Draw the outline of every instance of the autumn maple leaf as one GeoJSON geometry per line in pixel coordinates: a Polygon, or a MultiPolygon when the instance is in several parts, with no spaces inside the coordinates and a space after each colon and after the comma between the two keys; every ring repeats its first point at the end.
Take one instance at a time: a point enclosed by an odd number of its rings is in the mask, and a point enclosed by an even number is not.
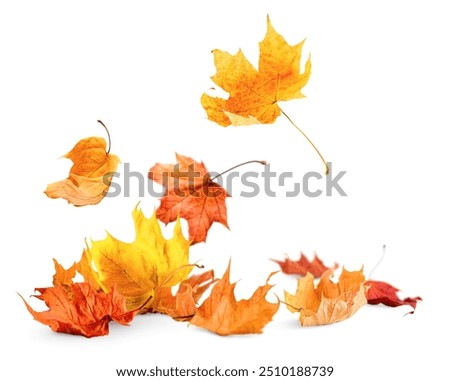
{"type": "Polygon", "coordinates": [[[65,157],[73,161],[73,165],[70,170],[69,177],[61,181],[49,184],[45,192],[49,198],[64,198],[70,203],[76,206],[81,206],[97,204],[102,200],[109,189],[112,177],[118,166],[120,159],[115,155],[109,153],[109,148],[106,152],[106,142],[103,138],[97,137],[91,137],[80,140],[74,147],[65,157]]]}
{"type": "Polygon", "coordinates": [[[222,50],[213,50],[215,64],[217,71],[215,75],[211,77],[214,82],[229,94],[228,99],[213,97],[204,93],[201,102],[207,113],[209,119],[225,127],[231,125],[243,125],[259,123],[273,123],[281,112],[277,102],[305,97],[301,91],[308,81],[311,73],[311,63],[309,57],[305,64],[304,72],[300,72],[300,64],[302,53],[303,41],[293,46],[289,45],[281,35],[276,32],[271,23],[267,16],[267,32],[265,37],[259,45],[260,51],[258,70],[257,71],[240,50],[234,56],[222,50]]]}
{"type": "Polygon", "coordinates": [[[148,218],[144,216],[141,210],[136,207],[132,214],[135,226],[136,238],[132,243],[123,242],[115,238],[108,233],[104,240],[94,241],[83,252],[81,260],[77,264],[77,269],[87,282],[106,292],[112,290],[114,286],[126,299],[129,310],[146,307],[146,302],[151,302],[155,289],[162,285],[170,287],[175,285],[187,278],[192,268],[188,266],[189,254],[189,241],[184,238],[179,219],[174,228],[174,236],[168,240],[163,237],[160,226],[155,214],[148,218]]]}
{"type": "Polygon", "coordinates": [[[344,268],[337,284],[330,279],[333,273],[332,269],[326,271],[322,276],[317,286],[314,286],[314,276],[309,273],[304,277],[299,279],[296,292],[293,296],[285,291],[285,299],[288,309],[292,312],[300,312],[299,320],[302,326],[310,326],[330,324],[344,320],[352,316],[359,308],[367,303],[365,294],[368,287],[365,284],[365,279],[362,270],[358,271],[350,272],[344,268]]]}
{"type": "Polygon", "coordinates": [[[237,301],[234,294],[236,283],[230,283],[230,262],[228,267],[221,280],[216,283],[213,288],[210,295],[197,310],[194,316],[190,321],[190,324],[207,329],[220,335],[262,333],[262,329],[271,321],[275,313],[278,311],[279,303],[271,303],[266,300],[266,296],[272,287],[268,282],[273,273],[269,276],[265,285],[258,287],[250,299],[237,301]]]}
{"type": "MultiPolygon", "coordinates": [[[[325,266],[321,259],[315,253],[313,261],[309,261],[307,257],[302,253],[298,261],[294,261],[287,257],[284,261],[274,260],[280,267],[283,273],[304,276],[309,272],[316,278],[320,277],[326,270],[330,269],[330,267],[325,266]]],[[[334,269],[338,268],[338,264],[336,262],[334,265],[334,269]]]]}
{"type": "Polygon", "coordinates": [[[269,16],[267,16],[267,32],[263,40],[259,43],[260,53],[259,57],[258,70],[249,62],[240,49],[235,55],[217,49],[213,50],[216,73],[211,78],[221,89],[228,93],[228,98],[215,97],[205,93],[201,96],[201,103],[207,114],[208,119],[224,127],[231,126],[243,126],[261,123],[265,124],[274,123],[280,114],[284,115],[288,120],[307,140],[319,156],[325,167],[325,175],[329,172],[328,164],[313,142],[306,134],[278,105],[278,101],[287,101],[304,97],[302,89],[308,82],[311,72],[311,61],[309,56],[301,72],[302,49],[304,41],[292,46],[273,28],[269,16]]]}
{"type": "Polygon", "coordinates": [[[109,293],[94,289],[90,283],[75,283],[69,286],[65,285],[59,285],[47,288],[35,288],[41,295],[35,295],[36,298],[45,302],[49,310],[40,312],[33,310],[29,304],[22,298],[28,310],[34,319],[50,327],[53,331],[89,337],[107,335],[109,331],[108,323],[112,320],[120,324],[127,325],[133,319],[138,311],[128,311],[126,307],[126,299],[113,288],[109,293]]]}
{"type": "Polygon", "coordinates": [[[420,297],[407,297],[403,299],[399,298],[397,294],[400,290],[388,283],[380,281],[369,280],[366,283],[369,287],[367,294],[367,298],[368,304],[383,304],[390,307],[396,307],[405,305],[409,305],[414,309],[407,314],[414,314],[417,304],[417,302],[423,299],[420,297]]]}
{"type": "Polygon", "coordinates": [[[192,245],[206,240],[207,234],[213,222],[218,222],[228,228],[226,207],[225,200],[228,195],[225,189],[213,181],[203,162],[199,163],[188,157],[176,153],[177,164],[162,164],[158,163],[151,168],[148,175],[150,179],[164,186],[166,189],[160,205],[156,212],[157,218],[166,224],[175,220],[179,217],[186,219],[189,227],[189,238],[192,245]]]}

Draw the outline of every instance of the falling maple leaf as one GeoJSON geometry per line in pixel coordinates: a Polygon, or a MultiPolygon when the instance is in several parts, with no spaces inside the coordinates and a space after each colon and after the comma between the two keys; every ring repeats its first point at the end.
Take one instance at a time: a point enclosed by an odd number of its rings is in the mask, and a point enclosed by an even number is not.
{"type": "MultiPolygon", "coordinates": [[[[280,267],[282,272],[286,274],[292,274],[296,275],[305,276],[309,272],[316,278],[320,277],[327,270],[331,268],[326,266],[325,266],[320,258],[315,253],[313,261],[309,261],[307,257],[302,253],[298,261],[294,261],[288,258],[287,257],[284,261],[274,260],[280,267]]],[[[338,268],[338,264],[336,262],[334,265],[334,269],[338,268]]]]}
{"type": "Polygon", "coordinates": [[[367,302],[372,305],[379,304],[383,304],[392,307],[396,307],[405,305],[409,305],[414,309],[407,314],[413,314],[416,308],[417,302],[422,300],[421,296],[412,298],[408,297],[404,299],[400,299],[396,293],[400,290],[385,282],[369,280],[366,283],[369,287],[367,294],[367,302]]]}
{"type": "Polygon", "coordinates": [[[75,283],[69,286],[59,285],[47,288],[35,288],[41,295],[34,295],[38,299],[44,301],[49,310],[40,312],[33,310],[23,297],[21,297],[30,313],[35,319],[43,324],[48,325],[53,331],[58,332],[91,337],[107,335],[109,331],[108,323],[112,320],[120,324],[127,325],[133,319],[138,311],[128,311],[126,307],[126,301],[124,297],[117,292],[114,287],[109,293],[96,290],[88,283],[75,283]]]}
{"type": "Polygon", "coordinates": [[[53,198],[64,198],[70,203],[76,206],[81,206],[97,204],[103,199],[110,186],[113,174],[117,169],[120,159],[116,156],[106,151],[106,142],[103,138],[97,137],[89,137],[79,141],[70,152],[64,156],[72,161],[73,165],[70,170],[69,177],[61,181],[49,184],[45,192],[48,197],[53,198]]]}
{"type": "Polygon", "coordinates": [[[192,268],[187,266],[189,257],[189,242],[183,236],[179,219],[174,228],[174,236],[167,241],[163,236],[155,212],[150,218],[146,218],[137,206],[132,213],[136,234],[135,242],[129,243],[123,242],[113,237],[107,231],[107,236],[104,240],[94,241],[84,251],[81,259],[77,265],[77,269],[86,281],[106,292],[116,287],[118,292],[126,298],[128,309],[132,310],[142,307],[153,297],[155,289],[163,283],[167,286],[173,286],[184,280],[189,274],[192,268]],[[167,280],[168,275],[172,276],[167,280]]]}
{"type": "Polygon", "coordinates": [[[273,28],[269,16],[267,16],[267,32],[264,38],[259,44],[260,53],[259,57],[258,70],[249,62],[240,49],[235,55],[217,49],[213,50],[216,73],[211,78],[221,89],[228,93],[228,98],[215,97],[204,93],[201,98],[201,103],[207,114],[208,119],[224,127],[231,125],[236,126],[246,126],[259,123],[264,124],[274,123],[280,114],[284,115],[293,126],[302,134],[319,156],[325,167],[325,175],[329,172],[328,164],[316,146],[306,134],[278,105],[278,101],[287,101],[304,97],[301,90],[308,82],[311,72],[311,61],[309,56],[305,64],[303,72],[301,72],[301,60],[304,41],[292,46],[273,28]]]}
{"type": "Polygon", "coordinates": [[[164,186],[166,189],[160,205],[156,212],[157,218],[166,224],[175,220],[179,217],[186,219],[189,227],[189,238],[192,245],[206,240],[207,234],[213,222],[218,222],[228,228],[226,207],[225,200],[228,195],[225,189],[213,181],[203,162],[199,163],[188,157],[176,153],[177,164],[155,164],[150,170],[148,175],[150,179],[164,186]]]}
{"type": "Polygon", "coordinates": [[[245,125],[257,123],[273,123],[282,111],[278,105],[278,101],[285,101],[305,97],[300,90],[307,84],[311,71],[311,63],[309,57],[305,64],[304,71],[300,72],[300,64],[302,53],[303,41],[293,46],[289,45],[281,35],[276,32],[271,23],[267,16],[267,32],[265,37],[259,45],[260,51],[258,70],[257,71],[240,50],[234,56],[222,50],[213,50],[215,64],[217,72],[211,78],[215,83],[229,94],[228,99],[208,96],[205,92],[201,99],[202,105],[206,111],[209,119],[225,127],[231,125],[245,125]]]}
{"type": "Polygon", "coordinates": [[[292,312],[300,312],[299,320],[302,326],[313,326],[330,324],[344,320],[352,316],[359,308],[367,303],[365,294],[367,288],[362,270],[358,271],[350,272],[344,268],[337,284],[330,279],[333,274],[333,269],[327,270],[322,276],[316,288],[314,286],[314,276],[308,272],[305,277],[299,279],[295,295],[292,295],[285,291],[285,299],[288,309],[292,312]]]}
{"type": "Polygon", "coordinates": [[[197,309],[196,303],[198,302],[205,291],[215,282],[214,275],[214,271],[210,270],[201,274],[194,275],[181,282],[175,295],[172,294],[171,287],[165,286],[158,287],[155,291],[155,295],[151,307],[154,312],[158,312],[166,314],[179,321],[189,321],[194,315],[197,309]]]}
{"type": "Polygon", "coordinates": [[[265,285],[258,287],[250,299],[237,301],[234,294],[236,283],[230,284],[230,262],[226,271],[221,280],[216,283],[213,288],[210,295],[197,310],[194,316],[190,321],[190,324],[207,329],[220,335],[262,333],[263,328],[271,321],[274,314],[278,311],[279,303],[270,303],[266,301],[266,295],[273,286],[268,284],[268,282],[273,273],[269,276],[265,285]]]}

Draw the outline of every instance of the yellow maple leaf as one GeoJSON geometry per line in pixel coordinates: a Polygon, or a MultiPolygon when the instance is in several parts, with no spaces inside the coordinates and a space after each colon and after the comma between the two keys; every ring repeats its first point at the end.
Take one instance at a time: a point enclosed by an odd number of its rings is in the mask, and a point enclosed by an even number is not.
{"type": "Polygon", "coordinates": [[[365,279],[362,270],[358,271],[350,272],[344,268],[337,284],[330,279],[333,273],[333,269],[328,269],[322,276],[316,288],[314,286],[314,276],[309,273],[304,277],[299,279],[297,289],[295,295],[291,295],[285,291],[285,299],[288,309],[292,312],[300,312],[299,320],[302,326],[312,326],[329,324],[341,321],[350,317],[361,307],[367,303],[366,294],[368,287],[365,283],[365,279]]]}
{"type": "Polygon", "coordinates": [[[302,53],[303,41],[293,46],[289,45],[281,35],[276,32],[267,16],[267,32],[265,38],[260,43],[259,71],[255,69],[240,50],[235,55],[219,50],[213,50],[215,67],[217,71],[215,75],[211,77],[214,82],[229,94],[229,99],[224,99],[203,94],[201,102],[207,113],[209,119],[225,127],[231,125],[247,125],[257,123],[273,123],[281,112],[277,102],[305,97],[301,91],[308,81],[311,71],[311,62],[309,57],[305,64],[304,71],[300,73],[300,64],[302,53]]]}
{"type": "Polygon", "coordinates": [[[132,213],[136,234],[135,240],[131,243],[123,242],[113,237],[107,231],[107,236],[104,240],[94,241],[84,250],[81,260],[77,264],[77,269],[86,281],[108,293],[115,285],[118,292],[126,298],[128,310],[133,310],[142,306],[153,297],[155,288],[159,287],[164,282],[164,286],[173,286],[186,279],[190,272],[192,267],[188,266],[190,242],[183,237],[179,219],[175,224],[173,237],[167,240],[163,237],[159,223],[154,212],[151,218],[146,218],[137,206],[132,213]]]}

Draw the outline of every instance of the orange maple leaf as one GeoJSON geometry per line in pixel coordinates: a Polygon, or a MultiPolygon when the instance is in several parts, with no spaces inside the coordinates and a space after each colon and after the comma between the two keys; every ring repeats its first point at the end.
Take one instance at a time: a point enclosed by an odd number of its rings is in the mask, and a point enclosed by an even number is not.
{"type": "Polygon", "coordinates": [[[200,299],[205,291],[215,282],[214,275],[214,271],[210,270],[201,274],[194,275],[181,282],[175,295],[172,294],[172,287],[166,286],[162,286],[156,289],[154,298],[152,302],[151,308],[154,312],[158,312],[166,314],[179,321],[188,321],[193,317],[197,310],[197,306],[196,304],[200,299]]]}
{"type": "Polygon", "coordinates": [[[112,320],[120,324],[127,325],[133,319],[138,311],[127,311],[126,306],[126,299],[114,289],[109,293],[95,290],[89,283],[75,283],[69,286],[58,285],[54,287],[44,288],[35,288],[41,295],[35,295],[36,298],[45,302],[49,310],[41,312],[34,311],[27,302],[21,297],[31,315],[38,321],[50,327],[53,331],[89,337],[107,335],[109,331],[108,323],[112,320]]]}
{"type": "Polygon", "coordinates": [[[276,103],[304,97],[301,90],[308,82],[311,71],[311,65],[310,58],[306,61],[304,71],[300,73],[300,64],[302,53],[303,41],[293,46],[289,45],[282,36],[275,31],[268,16],[267,21],[267,32],[265,37],[259,45],[260,51],[258,70],[257,71],[240,50],[234,56],[222,50],[213,50],[215,64],[217,72],[211,78],[215,83],[229,94],[228,99],[212,97],[204,93],[201,99],[202,105],[206,111],[209,119],[225,127],[231,125],[246,125],[258,123],[273,123],[282,111],[276,103]]]}
{"type": "Polygon", "coordinates": [[[197,310],[194,316],[190,321],[190,324],[207,329],[220,335],[262,333],[263,328],[271,321],[274,314],[278,311],[279,303],[270,303],[266,301],[266,295],[273,286],[267,283],[273,274],[270,274],[265,285],[258,287],[250,299],[237,301],[234,294],[236,283],[230,283],[230,262],[226,271],[220,281],[214,285],[210,295],[197,310]]]}
{"type": "MultiPolygon", "coordinates": [[[[309,272],[316,278],[320,277],[327,270],[331,268],[326,266],[325,266],[320,258],[315,253],[313,261],[309,261],[307,257],[302,253],[298,261],[294,261],[288,258],[287,257],[284,261],[272,260],[279,265],[283,273],[304,276],[309,272]]],[[[334,269],[338,268],[338,264],[336,262],[334,265],[334,269]]]]}
{"type": "Polygon", "coordinates": [[[73,165],[70,170],[69,177],[61,181],[49,184],[45,192],[49,198],[64,198],[70,203],[76,206],[81,206],[97,204],[103,199],[110,186],[113,174],[116,170],[120,160],[117,156],[109,153],[106,149],[106,142],[103,138],[97,137],[89,137],[79,141],[70,152],[64,156],[72,161],[73,165]]]}
{"type": "Polygon", "coordinates": [[[166,189],[160,205],[156,212],[157,218],[166,224],[176,220],[178,216],[187,220],[189,228],[189,240],[194,244],[205,241],[209,230],[213,222],[218,222],[228,228],[226,207],[225,200],[228,195],[225,189],[213,181],[203,162],[199,163],[188,157],[176,153],[177,164],[155,164],[149,171],[148,175],[150,179],[164,186],[166,189]]]}
{"type": "Polygon", "coordinates": [[[327,270],[322,276],[316,288],[314,286],[314,276],[309,273],[304,277],[299,279],[296,293],[293,296],[285,291],[285,299],[288,309],[292,312],[300,312],[299,320],[302,326],[310,326],[330,324],[344,320],[352,316],[359,308],[367,303],[366,294],[368,287],[365,283],[365,279],[362,270],[358,271],[350,272],[344,268],[337,284],[329,278],[334,274],[332,269],[327,270]]]}

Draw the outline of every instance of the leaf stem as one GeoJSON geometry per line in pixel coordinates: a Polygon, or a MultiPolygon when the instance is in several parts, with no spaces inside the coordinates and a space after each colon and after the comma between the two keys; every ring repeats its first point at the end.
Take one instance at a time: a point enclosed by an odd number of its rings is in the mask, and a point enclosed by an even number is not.
{"type": "MultiPolygon", "coordinates": [[[[149,306],[148,308],[144,307],[153,299],[153,295],[150,295],[144,303],[139,307],[131,311],[127,311],[130,312],[134,312],[139,311],[141,314],[143,312],[145,308],[147,310],[151,307],[149,306]]],[[[143,313],[145,313],[148,311],[144,311],[143,313]]]]}
{"type": "Polygon", "coordinates": [[[225,171],[220,173],[209,179],[209,181],[213,181],[219,177],[239,167],[249,164],[254,163],[258,163],[265,166],[268,163],[264,160],[250,160],[234,166],[230,168],[225,171]]]}
{"type": "Polygon", "coordinates": [[[369,281],[371,277],[375,270],[376,270],[383,260],[385,256],[386,252],[386,244],[384,244],[382,250],[382,254],[380,258],[373,268],[372,269],[370,273],[367,278],[368,278],[369,281]]]}
{"type": "Polygon", "coordinates": [[[296,307],[284,301],[280,300],[279,301],[280,303],[285,305],[293,309],[294,310],[298,311],[296,312],[302,312],[300,311],[304,308],[300,307],[296,307]]]}
{"type": "Polygon", "coordinates": [[[299,128],[285,112],[280,108],[281,113],[285,116],[288,120],[304,137],[314,149],[319,156],[321,160],[325,166],[325,174],[326,176],[329,172],[329,168],[327,163],[318,149],[308,136],[307,136],[303,130],[299,128]]]}
{"type": "Polygon", "coordinates": [[[110,153],[111,147],[111,139],[109,131],[105,124],[100,120],[97,120],[97,122],[101,124],[103,126],[107,133],[108,137],[108,150],[105,152],[108,154],[110,153]]]}
{"type": "Polygon", "coordinates": [[[200,265],[196,263],[192,264],[186,264],[179,267],[172,272],[168,274],[167,275],[163,280],[161,284],[161,286],[165,286],[170,280],[174,275],[177,272],[188,267],[196,267],[200,269],[202,269],[205,267],[202,265],[200,265]]]}

